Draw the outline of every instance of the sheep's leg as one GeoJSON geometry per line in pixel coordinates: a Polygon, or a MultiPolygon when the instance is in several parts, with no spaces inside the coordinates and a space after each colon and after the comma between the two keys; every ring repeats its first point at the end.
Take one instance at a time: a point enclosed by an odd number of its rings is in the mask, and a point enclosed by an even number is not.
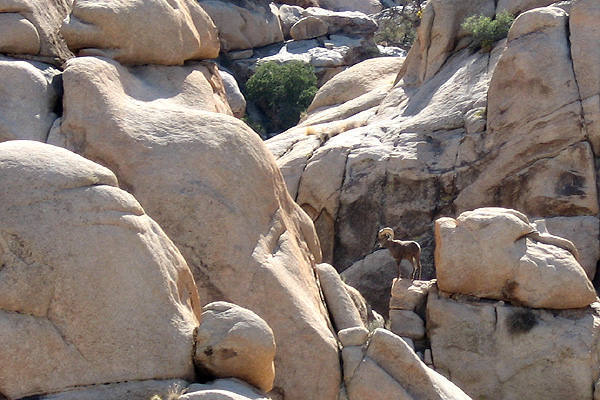
{"type": "Polygon", "coordinates": [[[415,278],[417,270],[415,267],[415,260],[413,256],[411,259],[412,268],[412,272],[411,279],[414,280],[415,280],[415,278]]]}

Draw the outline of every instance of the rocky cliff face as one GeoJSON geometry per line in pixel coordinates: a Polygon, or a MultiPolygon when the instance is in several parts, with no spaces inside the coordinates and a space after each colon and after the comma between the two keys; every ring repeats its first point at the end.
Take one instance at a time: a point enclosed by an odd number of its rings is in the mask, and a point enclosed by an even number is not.
{"type": "MultiPolygon", "coordinates": [[[[0,213],[0,337],[0,389],[0,399],[39,396],[46,399],[148,399],[152,394],[190,399],[357,399],[566,398],[592,399],[598,379],[598,304],[592,280],[600,254],[596,158],[600,151],[599,5],[596,0],[552,1],[430,0],[422,15],[417,41],[406,57],[381,57],[353,65],[369,54],[356,50],[371,40],[375,22],[350,1],[307,1],[297,8],[258,1],[169,0],[92,2],[0,0],[0,213]],[[240,120],[245,104],[234,80],[212,59],[220,54],[240,75],[261,59],[305,59],[320,67],[323,86],[299,125],[265,143],[240,120]],[[438,277],[438,281],[395,280],[398,266],[387,250],[377,248],[377,231],[392,226],[398,238],[419,241],[425,278],[438,277]],[[492,17],[505,9],[518,15],[507,37],[486,53],[470,48],[471,38],[460,26],[465,17],[476,13],[492,17]],[[390,332],[373,309],[388,317],[390,332]]],[[[376,0],[359,4],[362,11],[377,12],[382,5],[376,0]]],[[[411,271],[405,263],[398,267],[406,277],[411,271]]]]}
{"type": "MultiPolygon", "coordinates": [[[[299,127],[269,140],[267,144],[277,158],[290,192],[314,220],[321,242],[326,244],[323,257],[340,271],[348,270],[348,276],[365,276],[376,253],[375,241],[377,231],[386,225],[394,227],[399,238],[417,240],[423,249],[423,262],[427,276],[433,276],[433,221],[440,216],[454,216],[463,211],[483,206],[503,206],[516,208],[531,216],[549,218],[560,217],[567,225],[576,218],[592,218],[597,227],[598,203],[596,169],[595,99],[598,91],[595,85],[596,51],[585,47],[594,31],[589,21],[597,16],[597,3],[588,1],[576,1],[556,7],[530,8],[548,6],[551,2],[517,2],[496,4],[488,1],[466,2],[432,1],[425,10],[416,42],[399,72],[394,88],[381,92],[375,89],[348,100],[344,89],[339,89],[340,101],[313,107],[299,127]],[[523,12],[515,21],[506,40],[498,42],[489,54],[468,48],[470,38],[459,28],[464,15],[475,14],[492,15],[505,9],[523,12]]],[[[550,227],[550,233],[567,235],[566,225],[550,227]]],[[[594,277],[596,254],[586,265],[589,276],[594,277]]],[[[594,248],[598,247],[594,230],[590,235],[594,248]]],[[[355,284],[367,287],[370,283],[353,280],[355,284]]]]}

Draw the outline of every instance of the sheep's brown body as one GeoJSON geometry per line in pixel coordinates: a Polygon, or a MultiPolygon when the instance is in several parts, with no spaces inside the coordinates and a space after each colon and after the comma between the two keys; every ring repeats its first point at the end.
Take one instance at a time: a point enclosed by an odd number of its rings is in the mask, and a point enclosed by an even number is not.
{"type": "Polygon", "coordinates": [[[398,267],[398,278],[401,275],[400,266],[402,260],[405,259],[411,262],[413,269],[411,277],[414,280],[418,273],[419,281],[421,278],[421,265],[420,261],[421,249],[419,244],[414,241],[408,241],[394,240],[394,231],[390,228],[384,228],[379,231],[378,236],[378,240],[381,246],[387,248],[396,262],[398,267]]]}

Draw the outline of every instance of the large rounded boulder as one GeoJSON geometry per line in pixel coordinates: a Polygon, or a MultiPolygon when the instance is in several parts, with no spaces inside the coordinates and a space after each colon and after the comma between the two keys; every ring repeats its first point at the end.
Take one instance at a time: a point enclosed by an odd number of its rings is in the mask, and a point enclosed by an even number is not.
{"type": "Polygon", "coordinates": [[[0,144],[0,177],[3,187],[0,197],[0,344],[0,364],[7,367],[0,369],[0,397],[17,398],[43,393],[59,392],[73,387],[103,383],[166,378],[194,378],[193,335],[201,311],[193,277],[183,257],[158,225],[146,215],[139,203],[129,194],[117,187],[117,179],[111,171],[64,149],[31,141],[8,141],[0,144]]]}

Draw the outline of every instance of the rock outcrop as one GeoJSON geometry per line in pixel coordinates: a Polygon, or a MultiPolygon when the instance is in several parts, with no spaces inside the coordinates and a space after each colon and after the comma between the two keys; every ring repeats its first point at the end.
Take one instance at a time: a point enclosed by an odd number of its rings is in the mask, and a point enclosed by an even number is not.
{"type": "MultiPolygon", "coordinates": [[[[516,7],[522,12],[515,21],[506,40],[498,41],[490,53],[476,52],[468,47],[472,38],[459,27],[464,18],[472,14],[493,15],[498,12],[493,1],[429,1],[424,10],[417,41],[398,72],[393,88],[369,88],[367,93],[340,103],[327,101],[319,108],[320,98],[328,98],[329,87],[323,87],[307,117],[296,127],[267,141],[267,145],[277,158],[290,192],[314,220],[323,249],[324,259],[341,271],[361,267],[376,254],[374,242],[378,229],[391,225],[403,240],[416,240],[421,245],[424,278],[433,277],[433,221],[442,216],[457,216],[460,212],[480,207],[499,206],[517,209],[534,219],[571,218],[574,225],[578,218],[596,218],[598,208],[595,131],[594,122],[600,111],[595,83],[596,53],[588,44],[597,36],[595,2],[579,0],[573,3],[570,17],[562,7],[531,8],[540,4],[529,1],[501,2],[504,7],[516,7]]],[[[588,275],[593,277],[598,256],[591,253],[583,263],[588,275]]],[[[591,227],[586,236],[593,239],[595,230],[591,227]]],[[[381,293],[389,291],[389,287],[376,289],[381,293]]]]}
{"type": "Polygon", "coordinates": [[[194,369],[191,354],[193,347],[193,332],[198,322],[200,307],[196,286],[187,264],[175,246],[132,196],[117,187],[117,179],[111,171],[64,149],[31,141],[8,141],[0,144],[0,181],[4,183],[0,201],[0,307],[0,363],[7,367],[0,370],[0,393],[12,398],[62,391],[78,386],[135,380],[174,378],[194,378],[194,369]]]}
{"type": "Polygon", "coordinates": [[[463,213],[457,218],[441,218],[436,221],[435,228],[436,243],[435,262],[439,288],[444,291],[500,300],[512,301],[529,307],[563,309],[586,307],[596,300],[596,293],[585,272],[573,255],[568,250],[546,242],[540,237],[524,215],[513,210],[494,208],[485,208],[463,213]]]}
{"type": "Polygon", "coordinates": [[[447,294],[432,292],[428,296],[427,311],[428,336],[431,343],[432,355],[436,370],[447,376],[473,398],[528,398],[559,399],[572,398],[592,400],[594,383],[598,380],[598,368],[600,361],[598,344],[600,315],[598,302],[585,309],[556,311],[516,307],[497,302],[449,298],[447,294]]]}
{"type": "Polygon", "coordinates": [[[151,0],[141,3],[109,0],[100,3],[94,0],[79,0],[74,3],[72,12],[62,25],[61,32],[65,38],[70,49],[81,56],[100,56],[112,58],[124,64],[153,64],[176,65],[182,64],[187,60],[209,59],[217,57],[220,49],[216,29],[211,19],[195,0],[151,0]]]}
{"type": "Polygon", "coordinates": [[[44,60],[59,64],[73,56],[59,32],[62,20],[67,16],[74,0],[1,0],[0,5],[0,53],[9,53],[38,56],[44,60]]]}
{"type": "Polygon", "coordinates": [[[202,304],[218,300],[229,301],[251,310],[265,320],[273,330],[277,346],[275,390],[290,399],[331,399],[337,395],[340,378],[337,344],[315,280],[314,267],[320,260],[320,249],[311,221],[290,198],[274,161],[257,135],[239,120],[224,113],[223,91],[218,72],[208,64],[179,67],[146,66],[128,69],[113,61],[83,56],[71,61],[64,72],[64,113],[60,130],[56,134],[57,142],[115,170],[121,185],[135,195],[149,215],[156,219],[182,252],[196,279],[202,304]],[[306,382],[312,383],[310,392],[306,388],[306,382]]]}
{"type": "MultiPolygon", "coordinates": [[[[376,329],[366,345],[366,349],[363,354],[358,346],[358,352],[352,356],[349,352],[344,360],[345,366],[345,376],[349,400],[398,399],[406,400],[423,398],[430,399],[471,399],[464,392],[444,377],[425,365],[403,339],[384,329],[376,329]],[[346,363],[354,368],[346,369],[346,363]]],[[[354,347],[345,347],[344,351],[354,347]]]]}
{"type": "Polygon", "coordinates": [[[35,140],[45,142],[51,127],[57,116],[55,112],[60,101],[59,97],[61,89],[59,81],[59,71],[51,66],[43,63],[17,60],[0,56],[0,97],[2,101],[0,108],[0,142],[8,140],[21,139],[35,140]]]}
{"type": "Polygon", "coordinates": [[[237,0],[233,2],[218,0],[200,0],[200,4],[213,20],[218,30],[222,50],[226,52],[230,51],[250,49],[284,41],[283,34],[278,15],[277,7],[268,1],[264,0],[237,0]]]}
{"type": "Polygon", "coordinates": [[[274,361],[276,348],[272,330],[261,318],[251,311],[227,302],[214,302],[203,307],[200,324],[196,331],[194,360],[198,369],[213,376],[224,378],[238,378],[253,385],[264,392],[268,392],[272,389],[275,376],[274,361]]]}

